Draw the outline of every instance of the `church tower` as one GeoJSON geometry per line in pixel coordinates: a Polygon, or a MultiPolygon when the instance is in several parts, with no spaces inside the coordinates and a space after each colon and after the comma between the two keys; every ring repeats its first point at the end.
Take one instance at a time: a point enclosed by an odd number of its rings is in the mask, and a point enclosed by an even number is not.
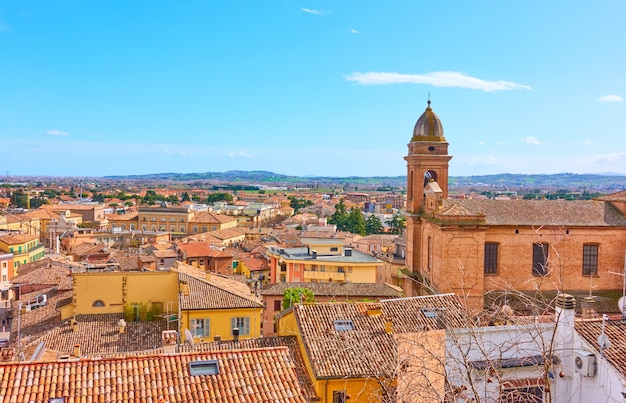
{"type": "Polygon", "coordinates": [[[445,138],[442,124],[439,118],[431,108],[429,98],[427,108],[416,122],[411,140],[408,146],[408,155],[404,158],[407,162],[407,191],[406,226],[407,243],[406,262],[411,272],[419,272],[421,267],[421,256],[424,249],[421,234],[421,218],[426,210],[426,191],[430,184],[440,190],[441,198],[448,199],[448,168],[451,157],[448,153],[448,144],[445,138]]]}

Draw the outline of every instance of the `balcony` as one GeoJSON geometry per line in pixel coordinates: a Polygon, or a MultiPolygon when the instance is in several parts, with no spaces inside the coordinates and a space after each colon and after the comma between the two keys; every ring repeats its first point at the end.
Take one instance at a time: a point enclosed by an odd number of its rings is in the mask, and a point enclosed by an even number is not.
{"type": "Polygon", "coordinates": [[[325,271],[318,271],[304,270],[304,277],[305,281],[309,281],[313,280],[322,281],[345,282],[345,273],[325,271]]]}

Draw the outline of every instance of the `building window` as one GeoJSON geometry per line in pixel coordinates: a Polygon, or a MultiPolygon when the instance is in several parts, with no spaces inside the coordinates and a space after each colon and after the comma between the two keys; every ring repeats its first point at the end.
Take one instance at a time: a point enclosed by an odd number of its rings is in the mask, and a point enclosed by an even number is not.
{"type": "Polygon", "coordinates": [[[212,226],[212,231],[216,231],[218,229],[217,226],[212,226]]]}
{"type": "Polygon", "coordinates": [[[193,226],[192,229],[193,233],[197,233],[198,231],[198,226],[193,226]]]}
{"type": "Polygon", "coordinates": [[[96,300],[92,303],[92,307],[105,307],[105,305],[104,301],[100,300],[96,300]]]}
{"type": "Polygon", "coordinates": [[[205,262],[204,258],[200,258],[202,259],[199,259],[199,264],[200,266],[204,266],[205,262]]]}
{"type": "Polygon", "coordinates": [[[532,274],[535,276],[544,276],[548,274],[548,258],[549,244],[545,243],[534,243],[533,246],[533,257],[532,274]]]}
{"type": "Polygon", "coordinates": [[[194,337],[206,337],[210,336],[210,318],[205,318],[203,319],[190,319],[191,332],[194,337]]]}
{"type": "Polygon", "coordinates": [[[347,403],[347,398],[346,391],[333,391],[333,398],[332,403],[347,403]]]}
{"type": "Polygon", "coordinates": [[[239,329],[239,335],[249,335],[250,333],[250,318],[248,317],[235,317],[231,319],[232,330],[233,329],[239,329]]]}
{"type": "Polygon", "coordinates": [[[202,232],[208,232],[207,226],[202,226],[202,232]]]}
{"type": "Polygon", "coordinates": [[[181,225],[180,230],[181,233],[185,233],[185,228],[186,227],[182,226],[181,225]]]}
{"type": "Polygon", "coordinates": [[[428,271],[430,271],[432,270],[433,256],[433,241],[432,237],[428,237],[428,258],[427,262],[428,266],[427,267],[428,271]]]}
{"type": "Polygon", "coordinates": [[[147,230],[147,226],[146,225],[142,225],[142,230],[145,231],[147,230]]]}
{"type": "Polygon", "coordinates": [[[275,300],[274,303],[274,311],[279,312],[282,310],[282,300],[275,300]]]}
{"type": "Polygon", "coordinates": [[[498,243],[485,243],[484,248],[484,274],[497,274],[498,270],[497,271],[498,253],[498,243]]]}
{"type": "Polygon", "coordinates": [[[582,275],[597,275],[598,263],[598,249],[599,249],[597,244],[584,244],[583,247],[583,258],[582,275]]]}
{"type": "Polygon", "coordinates": [[[135,225],[134,224],[130,224],[130,228],[131,232],[133,230],[135,230],[135,225]]]}
{"type": "Polygon", "coordinates": [[[338,251],[338,247],[331,247],[330,250],[332,252],[336,252],[338,251]]]}

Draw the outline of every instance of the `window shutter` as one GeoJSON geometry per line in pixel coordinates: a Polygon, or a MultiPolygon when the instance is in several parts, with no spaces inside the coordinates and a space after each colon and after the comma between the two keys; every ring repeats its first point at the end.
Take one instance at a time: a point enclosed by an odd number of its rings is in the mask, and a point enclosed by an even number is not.
{"type": "Polygon", "coordinates": [[[237,327],[237,321],[235,317],[234,316],[231,320],[231,335],[232,333],[232,329],[233,329],[237,327]]]}
{"type": "Polygon", "coordinates": [[[250,319],[249,317],[245,317],[244,320],[244,329],[243,333],[246,335],[249,335],[250,333],[250,319]]]}
{"type": "Polygon", "coordinates": [[[206,337],[210,336],[210,320],[211,319],[207,318],[205,319],[204,320],[204,336],[206,337]]]}

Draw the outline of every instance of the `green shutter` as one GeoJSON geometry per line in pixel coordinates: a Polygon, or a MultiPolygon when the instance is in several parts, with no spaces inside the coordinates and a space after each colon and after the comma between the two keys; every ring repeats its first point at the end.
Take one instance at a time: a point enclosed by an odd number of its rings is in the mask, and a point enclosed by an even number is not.
{"type": "Polygon", "coordinates": [[[208,318],[204,319],[204,335],[205,337],[209,337],[210,335],[210,320],[211,319],[208,318]]]}

